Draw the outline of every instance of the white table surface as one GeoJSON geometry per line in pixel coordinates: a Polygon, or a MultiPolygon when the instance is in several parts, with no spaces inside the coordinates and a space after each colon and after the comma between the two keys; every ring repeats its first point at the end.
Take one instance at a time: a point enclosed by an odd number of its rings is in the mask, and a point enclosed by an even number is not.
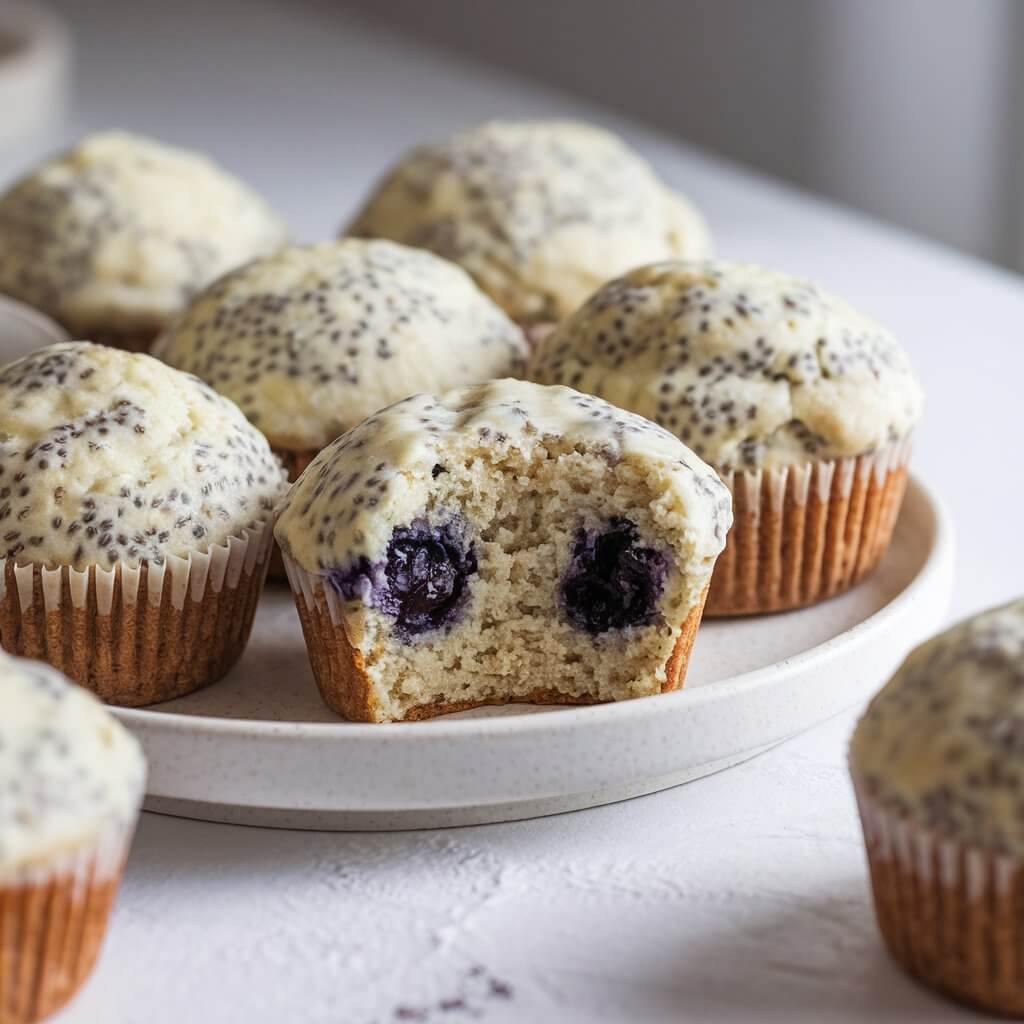
{"type": "MultiPolygon", "coordinates": [[[[101,963],[61,1024],[220,1022],[224,1024],[365,1024],[390,1021],[587,1022],[954,1020],[971,1017],[906,981],[883,954],[869,907],[862,846],[843,763],[852,711],[738,768],[674,790],[615,806],[530,822],[424,833],[316,834],[263,831],[144,815],[101,963]]],[[[241,0],[206,5],[202,18],[186,19],[174,3],[104,4],[97,0],[67,4],[80,46],[80,78],[72,118],[62,131],[0,155],[0,181],[65,139],[102,126],[124,126],[207,150],[257,184],[288,215],[301,238],[330,236],[375,174],[406,144],[490,115],[578,114],[607,121],[647,152],[668,181],[691,194],[707,212],[723,255],[755,259],[814,276],[890,324],[910,348],[929,395],[928,416],[919,436],[915,469],[948,501],[958,529],[958,585],[953,613],[961,615],[1024,591],[1024,532],[1020,531],[1024,289],[1020,279],[849,213],[608,117],[573,100],[413,47],[322,10],[241,0]]]]}

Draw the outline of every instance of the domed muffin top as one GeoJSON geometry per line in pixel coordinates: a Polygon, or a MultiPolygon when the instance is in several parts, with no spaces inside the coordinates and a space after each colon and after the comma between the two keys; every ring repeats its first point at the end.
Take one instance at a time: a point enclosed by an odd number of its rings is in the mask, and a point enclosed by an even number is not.
{"type": "Polygon", "coordinates": [[[228,274],[200,295],[157,343],[153,352],[174,366],[196,374],[236,402],[277,448],[298,450],[319,449],[380,408],[413,394],[523,372],[527,350],[522,331],[476,287],[464,270],[432,254],[390,242],[352,240],[286,249],[228,274]]]}
{"type": "Polygon", "coordinates": [[[49,313],[82,338],[101,330],[157,330],[202,287],[228,270],[285,242],[285,226],[249,188],[200,155],[122,132],[104,132],[86,137],[70,150],[39,166],[0,196],[0,290],[49,313]]]}
{"type": "Polygon", "coordinates": [[[585,124],[560,121],[516,122],[492,121],[472,128],[443,143],[416,148],[398,163],[377,187],[349,227],[349,234],[388,238],[429,249],[464,266],[486,292],[514,318],[525,323],[556,321],[569,314],[602,282],[641,263],[673,257],[703,257],[710,245],[703,219],[689,203],[663,186],[646,163],[611,133],[585,124]]]}
{"type": "Polygon", "coordinates": [[[541,383],[569,385],[649,417],[676,434],[720,471],[757,469],[860,454],[904,437],[921,417],[922,394],[904,351],[888,332],[812,282],[754,265],[712,261],[662,263],[643,267],[605,285],[587,303],[540,344],[530,375],[541,383]]]}
{"type": "Polygon", "coordinates": [[[0,369],[0,558],[13,558],[18,563],[109,568],[119,561],[132,566],[209,549],[267,517],[282,488],[282,470],[266,441],[232,403],[195,378],[171,368],[150,357],[74,341],[45,348],[0,369]]]}
{"type": "Polygon", "coordinates": [[[913,822],[966,843],[1018,855],[1024,854],[1024,600],[1019,600],[968,619],[918,647],[875,698],[856,728],[850,751],[851,771],[868,793],[890,811],[913,822]]]}
{"type": "Polygon", "coordinates": [[[386,550],[395,524],[406,525],[421,514],[424,486],[445,470],[446,459],[498,463],[516,450],[524,467],[531,454],[547,452],[553,457],[578,445],[599,453],[613,463],[629,463],[661,491],[658,515],[684,521],[692,560],[710,565],[723,548],[731,520],[731,497],[715,473],[672,435],[651,422],[566,387],[547,387],[516,380],[499,380],[454,390],[441,396],[417,395],[375,414],[322,451],[288,493],[281,506],[275,534],[282,547],[305,571],[316,574],[361,557],[374,561],[386,550]]]}
{"type": "Polygon", "coordinates": [[[130,829],[142,798],[145,778],[145,760],[137,742],[91,694],[67,681],[61,674],[43,663],[13,658],[0,652],[0,876],[73,850],[79,843],[102,839],[105,832],[130,829]]]}

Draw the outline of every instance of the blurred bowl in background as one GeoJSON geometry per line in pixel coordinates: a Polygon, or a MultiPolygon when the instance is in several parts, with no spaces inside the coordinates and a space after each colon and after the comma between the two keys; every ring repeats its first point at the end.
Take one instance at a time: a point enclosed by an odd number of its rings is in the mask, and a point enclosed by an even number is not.
{"type": "Polygon", "coordinates": [[[4,0],[0,5],[0,147],[55,123],[63,113],[67,100],[71,58],[70,36],[63,23],[54,13],[39,5],[21,0],[4,0]]]}
{"type": "Polygon", "coordinates": [[[58,342],[69,340],[69,335],[56,323],[47,316],[24,304],[0,295],[0,365],[5,364],[41,347],[58,342]]]}

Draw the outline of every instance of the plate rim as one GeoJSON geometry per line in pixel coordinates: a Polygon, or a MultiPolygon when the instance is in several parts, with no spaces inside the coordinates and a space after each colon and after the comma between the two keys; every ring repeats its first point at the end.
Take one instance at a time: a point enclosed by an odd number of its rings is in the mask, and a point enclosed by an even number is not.
{"type": "Polygon", "coordinates": [[[955,536],[950,512],[938,497],[916,474],[908,474],[908,491],[918,491],[934,520],[933,538],[922,568],[896,597],[849,629],[792,656],[709,685],[620,702],[557,708],[548,713],[466,719],[451,718],[431,720],[426,728],[416,728],[424,723],[305,722],[231,718],[156,711],[145,708],[109,708],[126,727],[164,735],[186,733],[193,737],[240,736],[273,740],[325,739],[332,736],[354,743],[428,743],[467,735],[499,737],[536,731],[571,731],[615,719],[622,721],[655,713],[657,709],[684,705],[695,706],[739,696],[778,675],[780,667],[798,671],[812,669],[816,661],[827,659],[835,647],[866,642],[878,622],[899,615],[936,576],[953,571],[955,536]]]}

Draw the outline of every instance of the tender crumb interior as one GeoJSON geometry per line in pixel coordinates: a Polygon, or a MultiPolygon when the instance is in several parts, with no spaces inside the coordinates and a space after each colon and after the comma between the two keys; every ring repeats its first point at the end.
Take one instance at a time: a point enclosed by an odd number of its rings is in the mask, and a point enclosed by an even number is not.
{"type": "Polygon", "coordinates": [[[541,692],[577,700],[616,700],[659,692],[683,621],[702,590],[711,566],[692,566],[686,512],[665,485],[658,467],[638,460],[609,461],[603,454],[550,443],[526,452],[467,445],[436,467],[422,517],[434,525],[461,519],[466,544],[472,544],[477,568],[468,581],[469,595],[450,626],[403,638],[392,617],[374,608],[361,608],[348,625],[363,656],[381,718],[401,718],[420,705],[527,700],[541,692]],[[659,598],[647,624],[591,634],[569,620],[561,587],[582,531],[602,531],[621,519],[636,525],[637,543],[664,556],[666,571],[658,586],[659,598]]]}

